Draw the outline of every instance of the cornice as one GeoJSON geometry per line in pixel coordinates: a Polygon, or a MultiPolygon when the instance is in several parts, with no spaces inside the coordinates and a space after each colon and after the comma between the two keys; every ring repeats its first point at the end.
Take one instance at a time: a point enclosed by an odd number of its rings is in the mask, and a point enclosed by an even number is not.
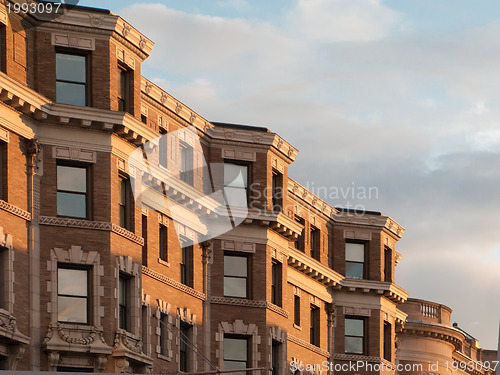
{"type": "Polygon", "coordinates": [[[287,340],[305,348],[325,357],[330,357],[330,353],[310,343],[290,334],[287,334],[287,340]]]}
{"type": "Polygon", "coordinates": [[[328,219],[331,219],[338,211],[323,200],[318,197],[310,192],[304,187],[289,177],[287,184],[287,188],[288,192],[292,194],[295,198],[313,208],[319,213],[323,215],[328,219]]]}
{"type": "Polygon", "coordinates": [[[352,292],[375,293],[384,296],[390,300],[398,304],[404,303],[407,299],[409,294],[410,293],[405,290],[399,286],[393,283],[372,280],[360,279],[347,279],[345,278],[340,282],[341,290],[352,292]]]}
{"type": "Polygon", "coordinates": [[[402,333],[430,338],[439,340],[450,343],[458,350],[461,348],[462,344],[465,340],[465,335],[460,331],[452,327],[445,326],[440,324],[426,323],[420,321],[408,320],[403,328],[402,333]]]}
{"type": "Polygon", "coordinates": [[[188,123],[204,133],[207,133],[208,130],[214,126],[210,122],[163,90],[158,86],[144,77],[141,78],[141,90],[142,94],[150,98],[156,102],[188,123]]]}
{"type": "Polygon", "coordinates": [[[404,233],[405,229],[394,220],[389,217],[381,215],[375,215],[359,213],[360,214],[344,212],[339,211],[333,215],[333,220],[337,223],[342,223],[352,225],[370,226],[377,227],[384,229],[391,234],[397,238],[395,239],[400,239],[404,233]]]}
{"type": "Polygon", "coordinates": [[[207,300],[206,299],[206,295],[203,293],[195,290],[185,285],[155,271],[145,266],[142,266],[142,274],[149,276],[154,279],[172,287],[203,301],[207,300]]]}
{"type": "Polygon", "coordinates": [[[341,283],[344,278],[344,276],[330,268],[322,264],[316,260],[297,250],[289,247],[288,250],[288,265],[293,268],[318,282],[328,287],[336,287],[341,283]]]}
{"type": "Polygon", "coordinates": [[[23,219],[29,221],[31,221],[31,214],[28,212],[3,200],[0,200],[0,209],[10,213],[23,219]]]}

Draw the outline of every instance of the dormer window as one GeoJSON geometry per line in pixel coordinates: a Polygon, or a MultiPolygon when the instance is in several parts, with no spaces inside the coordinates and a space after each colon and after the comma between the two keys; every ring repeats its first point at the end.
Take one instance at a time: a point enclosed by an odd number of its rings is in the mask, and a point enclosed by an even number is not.
{"type": "Polygon", "coordinates": [[[60,103],[83,106],[88,104],[87,95],[87,83],[88,79],[87,74],[87,60],[86,55],[65,53],[56,53],[56,101],[60,103]]]}

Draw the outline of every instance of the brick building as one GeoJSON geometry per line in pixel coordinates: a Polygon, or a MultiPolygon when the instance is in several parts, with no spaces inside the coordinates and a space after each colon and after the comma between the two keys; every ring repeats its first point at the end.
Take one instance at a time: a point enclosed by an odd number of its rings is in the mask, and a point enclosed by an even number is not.
{"type": "MultiPolygon", "coordinates": [[[[79,7],[63,10],[57,18],[33,14],[8,14],[4,1],[0,6],[0,195],[0,239],[2,278],[0,293],[0,366],[5,369],[31,370],[160,373],[212,371],[218,369],[258,368],[255,373],[288,374],[291,363],[301,371],[304,365],[328,361],[342,367],[353,361],[387,365],[396,363],[396,333],[402,331],[407,318],[407,310],[398,308],[409,295],[394,282],[394,270],[402,255],[395,248],[405,229],[390,218],[379,213],[337,209],[324,202],[288,176],[288,169],[298,151],[278,135],[264,128],[210,122],[141,75],[141,63],[149,56],[154,43],[124,20],[106,10],[79,7]]],[[[364,373],[394,372],[376,369],[364,373]]]]}

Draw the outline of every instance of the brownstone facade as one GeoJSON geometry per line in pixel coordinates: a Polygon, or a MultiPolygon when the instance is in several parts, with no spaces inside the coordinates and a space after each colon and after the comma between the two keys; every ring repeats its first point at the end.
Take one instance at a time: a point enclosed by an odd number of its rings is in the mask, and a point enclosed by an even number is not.
{"type": "Polygon", "coordinates": [[[0,4],[1,39],[0,109],[0,240],[2,276],[0,320],[0,364],[3,369],[31,370],[160,373],[213,371],[217,369],[254,369],[254,374],[323,373],[339,372],[344,373],[395,373],[386,368],[397,365],[396,336],[403,330],[408,314],[397,307],[406,301],[409,294],[395,283],[393,270],[402,257],[395,246],[405,230],[392,219],[379,213],[335,209],[287,176],[298,151],[278,135],[264,128],[209,122],[141,75],[140,66],[152,50],[153,43],[121,18],[104,10],[76,7],[50,23],[31,15],[7,15],[4,4],[0,4]],[[374,366],[384,364],[386,369],[352,370],[348,364],[358,361],[374,366]],[[245,207],[230,204],[230,192],[244,193],[245,207]],[[331,368],[306,368],[327,362],[331,368]],[[13,30],[12,25],[21,22],[26,28],[13,30]],[[224,190],[223,202],[214,197],[224,190]],[[224,231],[220,227],[233,221],[224,231]],[[230,171],[238,172],[229,180],[230,171]]]}

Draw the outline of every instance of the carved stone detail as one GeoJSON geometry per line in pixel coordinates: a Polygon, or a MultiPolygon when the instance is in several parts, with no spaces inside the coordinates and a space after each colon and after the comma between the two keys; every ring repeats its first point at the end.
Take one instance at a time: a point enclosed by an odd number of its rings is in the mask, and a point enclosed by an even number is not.
{"type": "Polygon", "coordinates": [[[0,201],[0,209],[2,209],[15,215],[29,221],[31,220],[31,214],[28,212],[9,203],[5,201],[1,200],[0,201]]]}
{"type": "Polygon", "coordinates": [[[193,296],[201,300],[206,300],[205,294],[197,291],[189,287],[170,278],[154,271],[149,268],[142,266],[142,271],[143,275],[147,275],[163,283],[179,290],[185,293],[193,296]]]}
{"type": "Polygon", "coordinates": [[[287,337],[288,341],[290,341],[294,343],[312,351],[327,358],[330,357],[330,353],[312,344],[290,334],[288,334],[287,337]]]}
{"type": "Polygon", "coordinates": [[[104,19],[105,18],[101,15],[89,14],[89,21],[91,26],[93,27],[97,27],[101,26],[102,23],[104,19]]]}

